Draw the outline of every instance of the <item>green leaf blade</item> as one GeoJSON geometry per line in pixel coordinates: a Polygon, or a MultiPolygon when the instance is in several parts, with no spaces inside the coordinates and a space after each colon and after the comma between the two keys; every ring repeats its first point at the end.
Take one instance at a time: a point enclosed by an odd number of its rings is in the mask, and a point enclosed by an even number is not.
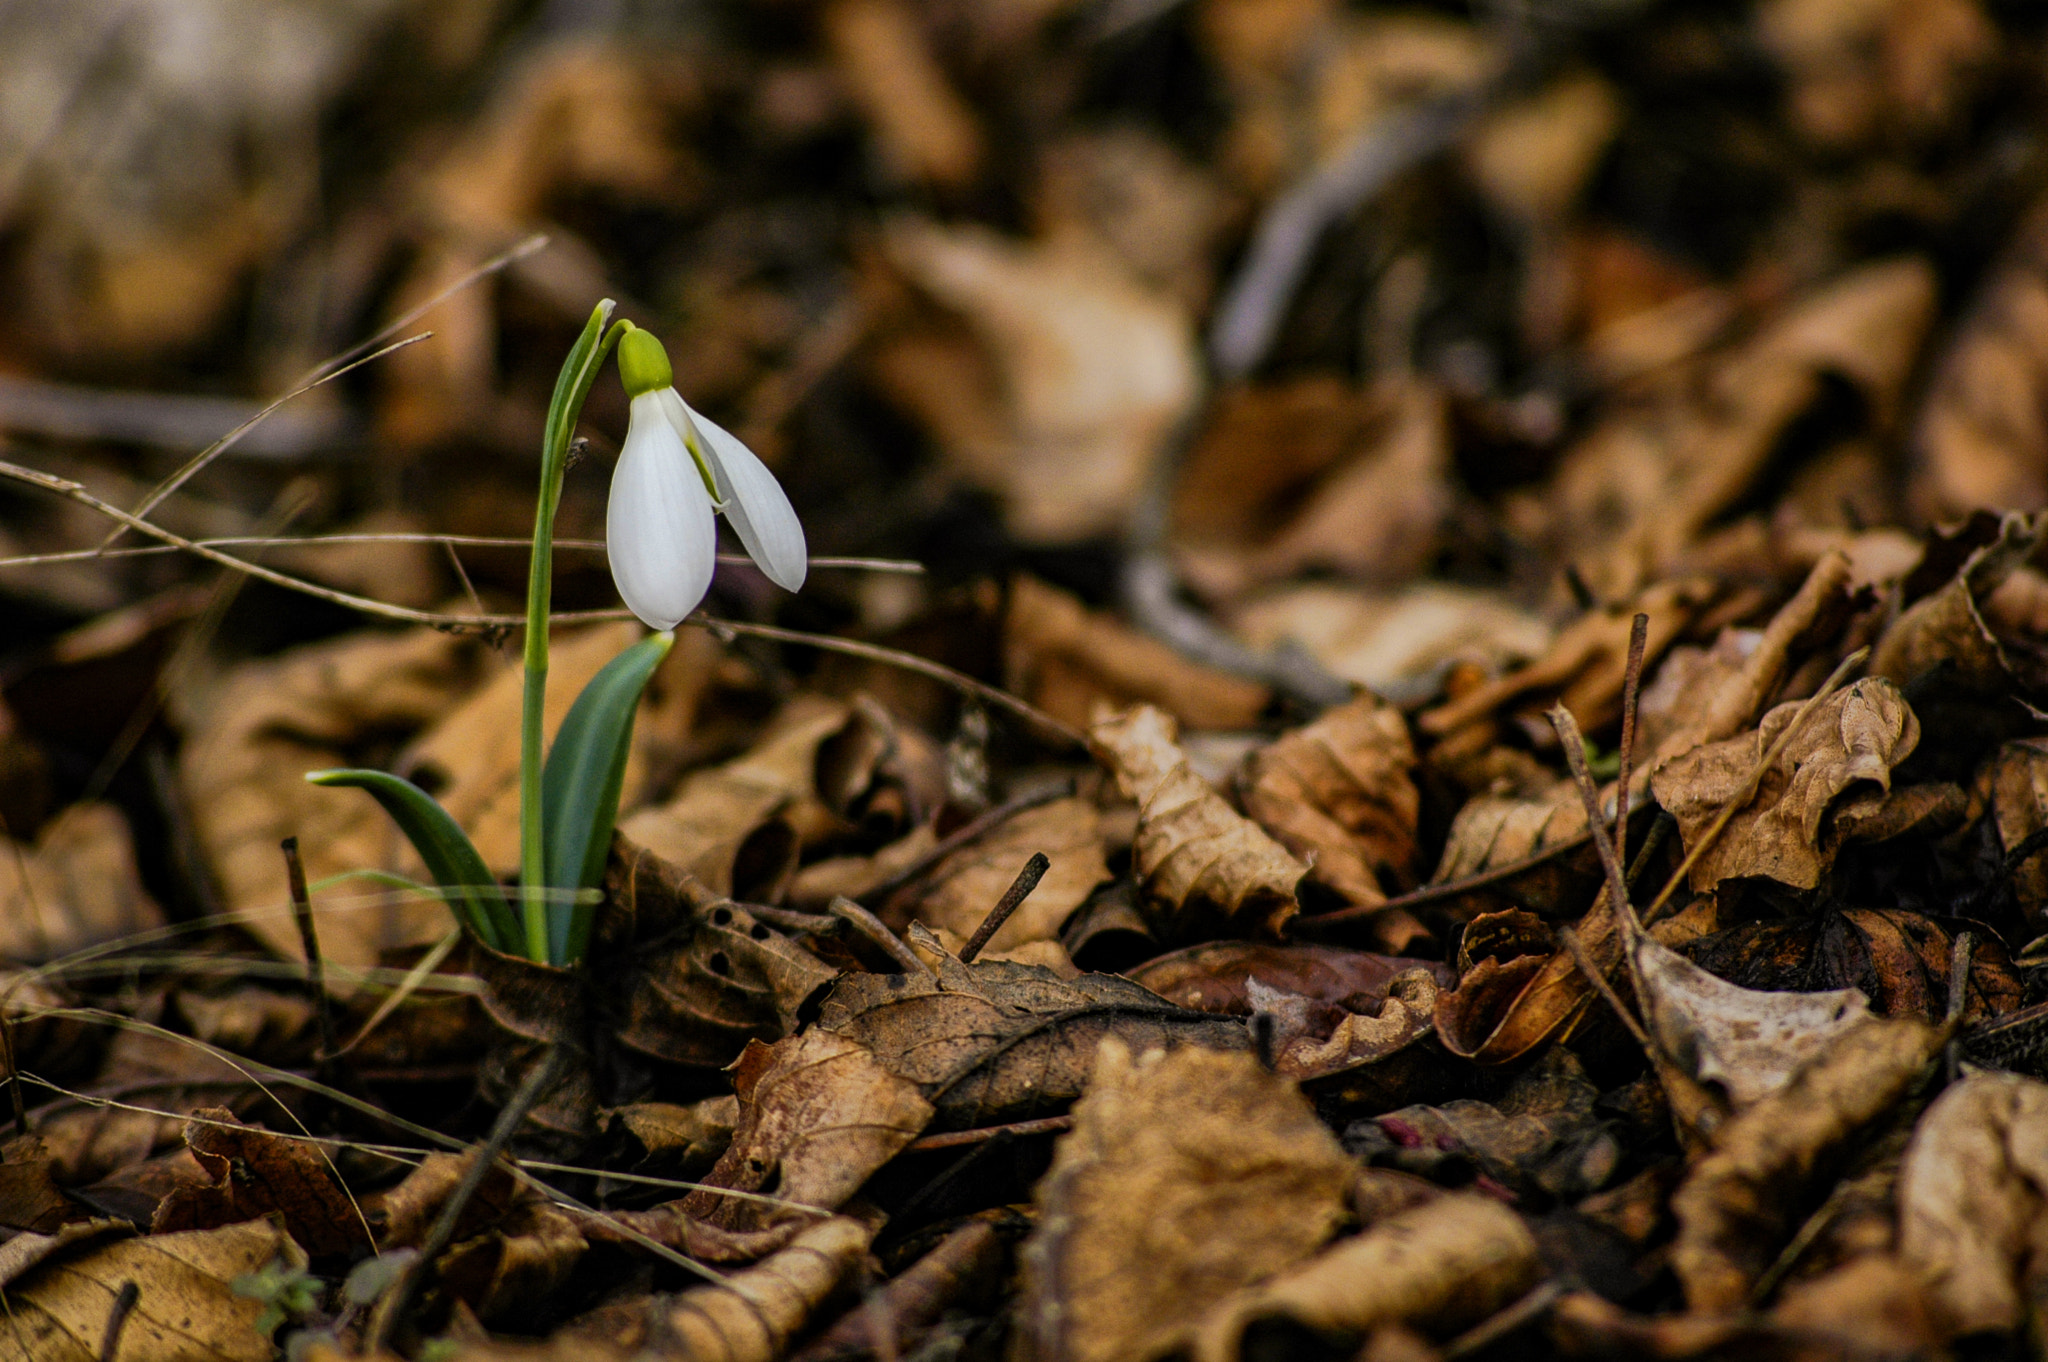
{"type": "MultiPolygon", "coordinates": [[[[557,734],[545,766],[542,797],[546,888],[556,891],[594,890],[601,879],[619,804],[639,699],[653,674],[674,643],[672,632],[651,635],[623,651],[602,669],[577,697],[557,734]]],[[[550,950],[556,963],[573,964],[586,944],[592,912],[590,904],[575,902],[568,912],[550,916],[550,950]]]]}
{"type": "Polygon", "coordinates": [[[324,787],[359,788],[373,795],[420,854],[453,909],[482,940],[501,952],[520,953],[512,912],[500,888],[468,836],[438,802],[411,782],[386,772],[356,768],[341,768],[307,772],[306,781],[324,787]]]}

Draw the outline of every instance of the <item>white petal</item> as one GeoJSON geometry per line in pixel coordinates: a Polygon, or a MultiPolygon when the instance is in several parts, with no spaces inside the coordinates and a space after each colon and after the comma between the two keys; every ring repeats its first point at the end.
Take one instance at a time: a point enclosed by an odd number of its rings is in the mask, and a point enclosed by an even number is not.
{"type": "Polygon", "coordinates": [[[663,412],[656,392],[633,398],[628,431],[611,483],[607,521],[607,549],[614,579],[624,601],[637,617],[656,630],[672,629],[700,603],[709,586],[715,564],[715,523],[711,502],[693,458],[663,412]]]}
{"type": "MultiPolygon", "coordinates": [[[[761,460],[737,438],[676,398],[675,405],[701,435],[702,446],[725,504],[723,510],[749,554],[771,580],[792,593],[801,587],[807,575],[808,555],[804,530],[782,486],[761,460]]],[[[663,403],[673,422],[677,411],[663,403]]]]}

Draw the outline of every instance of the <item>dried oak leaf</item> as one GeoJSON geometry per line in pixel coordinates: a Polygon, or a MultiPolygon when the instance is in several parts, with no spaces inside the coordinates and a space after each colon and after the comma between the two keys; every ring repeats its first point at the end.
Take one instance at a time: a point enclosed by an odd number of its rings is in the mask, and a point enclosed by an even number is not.
{"type": "Polygon", "coordinates": [[[1913,1020],[1871,1019],[1840,1033],[1781,1088],[1723,1122],[1712,1134],[1710,1148],[1672,1198],[1671,1209],[1680,1226],[1670,1260],[1692,1311],[1727,1311],[1739,1308],[1808,1209],[1818,1203],[1823,1166],[1845,1141],[1886,1113],[1907,1094],[1946,1040],[1946,1031],[1913,1020]]]}
{"type": "MultiPolygon", "coordinates": [[[[180,760],[180,784],[202,848],[230,910],[275,953],[290,960],[303,957],[302,941],[289,912],[279,911],[279,839],[299,836],[309,879],[369,867],[396,868],[410,852],[384,812],[366,795],[308,786],[300,777],[310,769],[356,764],[367,755],[365,745],[425,729],[484,677],[488,654],[475,642],[423,629],[402,634],[357,633],[242,665],[230,672],[190,726],[180,760]]],[[[370,907],[315,899],[313,912],[322,953],[334,966],[327,978],[379,965],[383,951],[430,946],[448,931],[448,909],[437,900],[400,896],[370,907]]]]}
{"type": "Polygon", "coordinates": [[[2048,1289],[2048,1263],[2041,1251],[2048,1234],[2048,1084],[2011,1074],[1972,1073],[1943,1093],[1921,1117],[1906,1154],[1898,1186],[1898,1251],[1923,1274],[1952,1332],[2006,1331],[2041,1322],[2041,1302],[2048,1289]]]}
{"type": "MultiPolygon", "coordinates": [[[[1846,791],[1863,780],[1890,790],[1892,769],[1910,755],[1919,741],[1919,722],[1894,683],[1873,676],[1829,696],[1814,708],[1764,774],[1753,798],[1730,819],[1721,838],[1692,866],[1692,888],[1703,892],[1730,877],[1757,876],[1802,889],[1813,889],[1832,864],[1836,848],[1829,817],[1846,791]]],[[[1706,745],[1657,766],[1651,784],[1659,804],[1674,816],[1687,847],[1694,845],[1749,780],[1765,752],[1793,719],[1800,705],[1792,701],[1772,709],[1753,733],[1706,745]]]]}
{"type": "Polygon", "coordinates": [[[1250,1055],[1185,1050],[1134,1057],[1121,1040],[1109,1039],[1101,1046],[1072,1130],[1056,1146],[1052,1167],[1038,1187],[1038,1226],[1021,1250],[1020,1355],[1044,1362],[1141,1362],[1182,1348],[1202,1310],[1316,1252],[1345,1219],[1352,1164],[1293,1084],[1263,1071],[1250,1055]]]}
{"type": "Polygon", "coordinates": [[[284,1138],[258,1127],[242,1125],[227,1108],[201,1108],[186,1121],[185,1143],[211,1182],[177,1188],[158,1207],[151,1225],[154,1233],[210,1229],[277,1213],[294,1240],[315,1258],[375,1248],[369,1226],[326,1157],[309,1143],[284,1138]]]}
{"type": "Polygon", "coordinates": [[[0,1278],[7,1284],[8,1326],[0,1329],[0,1358],[22,1362],[99,1362],[110,1313],[124,1284],[132,1282],[140,1289],[121,1333],[119,1357],[127,1362],[272,1362],[274,1347],[254,1326],[263,1304],[232,1292],[233,1279],[278,1262],[303,1270],[307,1259],[275,1216],[221,1228],[139,1237],[106,1244],[65,1247],[64,1236],[18,1235],[0,1251],[0,1278]]]}
{"type": "Polygon", "coordinates": [[[1154,704],[1193,728],[1236,729],[1251,725],[1267,705],[1272,695],[1268,686],[1203,667],[1161,642],[1140,633],[1105,613],[1089,611],[1077,597],[1021,573],[1010,580],[1003,623],[1002,656],[1006,687],[1073,726],[1086,727],[1103,707],[1122,709],[1136,703],[1154,704]]]}
{"type": "Polygon", "coordinates": [[[1133,856],[1147,892],[1181,933],[1190,934],[1217,925],[1278,937],[1298,911],[1297,886],[1308,871],[1259,827],[1235,811],[1205,780],[1194,774],[1177,742],[1173,719],[1149,705],[1140,705],[1120,716],[1100,722],[1090,730],[1091,748],[1115,773],[1122,790],[1139,804],[1140,820],[1133,856]]]}
{"type": "Polygon", "coordinates": [[[1367,905],[1385,901],[1384,882],[1403,890],[1413,883],[1420,798],[1411,775],[1416,758],[1404,718],[1396,708],[1369,694],[1357,697],[1248,756],[1237,780],[1244,810],[1286,848],[1309,864],[1309,879],[1334,891],[1346,904],[1367,905]]]}
{"type": "Polygon", "coordinates": [[[847,1216],[812,1222],[770,1258],[721,1282],[674,1295],[658,1295],[601,1307],[558,1331],[538,1356],[546,1362],[573,1362],[604,1355],[690,1359],[694,1362],[775,1362],[863,1267],[873,1228],[847,1216]]]}
{"type": "Polygon", "coordinates": [[[684,1218],[692,1254],[718,1261],[760,1257],[781,1247],[818,1219],[815,1212],[836,1210],[881,1166],[924,1131],[935,1113],[916,1082],[894,1071],[864,1043],[820,1026],[770,1046],[751,1040],[733,1070],[741,1114],[729,1147],[704,1179],[705,1187],[648,1215],[684,1218]],[[726,1196],[719,1188],[756,1195],[726,1196]]]}
{"type": "Polygon", "coordinates": [[[1058,940],[1064,920],[1111,876],[1105,857],[1100,815],[1093,801],[1067,797],[1024,812],[943,860],[914,898],[914,917],[930,926],[970,937],[1034,852],[1043,852],[1051,861],[1043,879],[984,948],[994,955],[1013,950],[1030,942],[1058,940]]]}
{"type": "Polygon", "coordinates": [[[802,1006],[838,973],[788,936],[758,921],[741,905],[713,891],[689,872],[620,834],[615,837],[604,881],[606,908],[594,930],[593,975],[620,982],[600,1000],[610,1038],[626,1048],[668,1063],[717,1068],[730,1063],[750,1039],[773,1041],[794,1032],[802,1006]]]}
{"type": "Polygon", "coordinates": [[[1068,981],[1042,966],[978,960],[970,964],[939,954],[933,975],[846,974],[835,984],[821,1006],[815,1028],[837,1032],[872,1049],[881,1064],[916,1083],[937,1111],[933,1124],[942,1131],[1042,1117],[1063,1109],[1083,1092],[1099,1041],[1112,1034],[1136,1050],[1193,1045],[1212,1050],[1248,1050],[1248,1035],[1240,1022],[1189,1011],[1118,975],[1084,974],[1068,981]]]}
{"type": "Polygon", "coordinates": [[[52,1174],[52,1162],[39,1136],[19,1136],[0,1147],[0,1228],[50,1233],[68,1221],[80,1218],[84,1213],[56,1187],[52,1174]]]}
{"type": "Polygon", "coordinates": [[[1536,1238],[1515,1212],[1491,1197],[1459,1192],[1373,1224],[1362,1233],[1260,1285],[1250,1287],[1211,1309],[1196,1328],[1195,1362],[1236,1362],[1249,1355],[1247,1336],[1257,1334],[1268,1344],[1307,1343],[1316,1338],[1358,1339],[1386,1326],[1399,1325],[1441,1337],[1478,1323],[1526,1292],[1539,1279],[1541,1264],[1536,1238]]]}

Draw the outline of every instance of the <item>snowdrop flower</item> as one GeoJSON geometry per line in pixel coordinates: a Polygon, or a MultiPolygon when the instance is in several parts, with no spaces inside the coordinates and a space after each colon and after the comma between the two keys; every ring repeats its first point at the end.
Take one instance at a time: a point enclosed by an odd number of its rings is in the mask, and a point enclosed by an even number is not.
{"type": "Polygon", "coordinates": [[[654,630],[671,630],[699,604],[710,585],[715,563],[715,512],[722,511],[754,561],[773,582],[794,592],[805,580],[808,560],[804,531],[782,487],[763,463],[740,440],[693,410],[675,392],[671,366],[662,344],[650,332],[634,327],[619,337],[618,366],[630,403],[629,427],[610,488],[607,522],[607,551],[617,589],[631,611],[654,630]]]}

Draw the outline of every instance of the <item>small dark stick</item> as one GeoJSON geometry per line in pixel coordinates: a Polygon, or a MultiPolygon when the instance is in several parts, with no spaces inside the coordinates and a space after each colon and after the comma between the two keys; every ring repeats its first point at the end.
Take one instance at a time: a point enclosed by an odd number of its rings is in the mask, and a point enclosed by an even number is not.
{"type": "Polygon", "coordinates": [[[1250,1015],[1249,1026],[1255,1055],[1262,1069],[1270,1073],[1275,1072],[1275,1019],[1270,1012],[1258,1011],[1250,1015]]]}
{"type": "Polygon", "coordinates": [[[111,1307],[98,1356],[101,1362],[112,1362],[117,1354],[122,1334],[128,1319],[139,1299],[139,1287],[135,1281],[128,1280],[123,1282],[111,1307]]]}
{"type": "MultiPolygon", "coordinates": [[[[1950,965],[1946,1021],[1951,1028],[1957,1026],[1965,1009],[1975,944],[1973,933],[1967,930],[1958,934],[1953,943],[1950,965]]],[[[1945,1062],[1948,1082],[1954,1083],[1960,1075],[1962,1048],[1960,1040],[1952,1038],[1945,1047],[1945,1062]]]]}
{"type": "Polygon", "coordinates": [[[959,953],[961,963],[971,963],[1015,911],[1037,886],[1050,867],[1050,860],[1043,852],[1034,852],[1011,885],[959,953]]]}
{"type": "Polygon", "coordinates": [[[330,1002],[324,983],[324,965],[317,938],[311,903],[297,838],[293,836],[283,839],[281,847],[286,864],[295,920],[306,957],[308,980],[316,1004],[320,1041],[319,1060],[325,1062],[335,1051],[333,1025],[330,1002]]]}
{"type": "Polygon", "coordinates": [[[1628,823],[1639,693],[1646,648],[1649,616],[1639,612],[1633,619],[1624,676],[1623,711],[1620,745],[1614,840],[1616,857],[1623,865],[1627,864],[1628,823]]]}
{"type": "Polygon", "coordinates": [[[25,1137],[31,1133],[16,1058],[14,1017],[0,1010],[0,1061],[4,1061],[6,1081],[8,1085],[17,1137],[25,1137]]]}

